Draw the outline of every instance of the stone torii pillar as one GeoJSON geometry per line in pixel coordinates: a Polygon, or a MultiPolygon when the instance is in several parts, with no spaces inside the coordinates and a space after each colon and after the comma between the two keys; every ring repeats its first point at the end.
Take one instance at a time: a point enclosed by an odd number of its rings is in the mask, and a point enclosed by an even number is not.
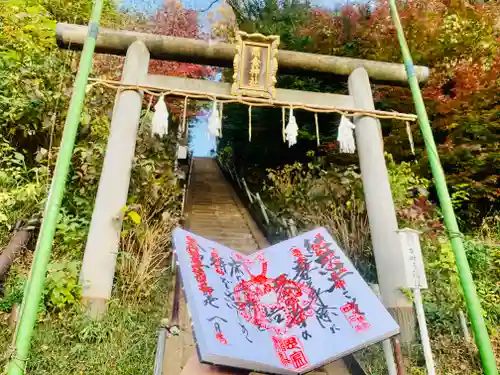
{"type": "MultiPolygon", "coordinates": [[[[356,126],[355,132],[365,199],[368,215],[372,242],[381,296],[384,304],[397,320],[401,328],[402,341],[406,342],[412,340],[415,322],[412,302],[400,291],[399,287],[404,279],[404,271],[402,250],[398,232],[398,224],[385,161],[381,134],[378,122],[375,118],[366,116],[358,116],[354,121],[356,126]]],[[[348,82],[349,94],[353,97],[355,106],[360,109],[371,110],[375,109],[368,73],[365,69],[360,67],[354,70],[349,77],[348,82]]]]}
{"type": "MultiPolygon", "coordinates": [[[[143,95],[138,90],[126,89],[118,92],[116,98],[104,162],[84,255],[80,279],[83,286],[83,301],[87,308],[90,315],[94,317],[99,317],[106,311],[107,303],[111,295],[118,251],[123,218],[122,208],[126,205],[132,165],[135,149],[137,132],[141,113],[143,95]]],[[[149,51],[142,41],[134,41],[127,50],[122,76],[122,83],[133,85],[142,83],[147,75],[150,57],[149,51]]]]}

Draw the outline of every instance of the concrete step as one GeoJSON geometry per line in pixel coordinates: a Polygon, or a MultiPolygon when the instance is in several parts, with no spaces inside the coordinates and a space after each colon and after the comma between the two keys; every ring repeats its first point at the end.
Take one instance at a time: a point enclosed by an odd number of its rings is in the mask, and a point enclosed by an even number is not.
{"type": "Polygon", "coordinates": [[[236,207],[229,208],[225,209],[219,208],[215,208],[211,209],[206,207],[201,207],[194,205],[194,207],[192,206],[188,214],[192,217],[199,217],[213,215],[217,214],[220,215],[226,215],[228,218],[236,216],[242,218],[242,212],[236,207]]]}

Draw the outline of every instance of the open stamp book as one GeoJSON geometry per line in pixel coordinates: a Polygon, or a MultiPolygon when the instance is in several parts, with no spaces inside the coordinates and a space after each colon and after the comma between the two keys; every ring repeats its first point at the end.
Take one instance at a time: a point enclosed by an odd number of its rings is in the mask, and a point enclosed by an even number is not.
{"type": "Polygon", "coordinates": [[[399,327],[326,230],[319,228],[247,256],[209,240],[178,228],[174,233],[174,245],[199,356],[201,362],[276,374],[288,374],[305,373],[362,348],[395,335],[399,332],[399,327]]]}

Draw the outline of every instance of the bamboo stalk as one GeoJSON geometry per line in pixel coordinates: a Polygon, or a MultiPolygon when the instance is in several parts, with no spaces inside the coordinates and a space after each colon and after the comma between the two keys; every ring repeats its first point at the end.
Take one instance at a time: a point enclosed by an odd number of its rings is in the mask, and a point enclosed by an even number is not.
{"type": "Polygon", "coordinates": [[[448,190],[445,175],[440,160],[425,106],[413,63],[410,51],[406,41],[403,29],[397,9],[396,0],[389,0],[392,18],[396,28],[398,37],[417,114],[420,127],[426,147],[430,165],[447,230],[450,235],[450,242],[455,255],[457,268],[472,326],[476,343],[479,351],[483,369],[486,375],[498,375],[495,357],[482,312],[480,301],[478,296],[465,251],[464,245],[448,190]]]}
{"type": "Polygon", "coordinates": [[[95,0],[93,6],[86,39],[84,44],[79,67],[65,125],[59,153],[45,209],[44,216],[29,278],[25,290],[21,307],[19,323],[16,330],[13,345],[14,352],[7,366],[8,375],[21,375],[25,373],[26,364],[29,354],[40,300],[43,291],[47,267],[50,260],[58,215],[65,188],[82,109],[84,101],[88,76],[92,66],[92,62],[103,4],[103,0],[95,0]]]}

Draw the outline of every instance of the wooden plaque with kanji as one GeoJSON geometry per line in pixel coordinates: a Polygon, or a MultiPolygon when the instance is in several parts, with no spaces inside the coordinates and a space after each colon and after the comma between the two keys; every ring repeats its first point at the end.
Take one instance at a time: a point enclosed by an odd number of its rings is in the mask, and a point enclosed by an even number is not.
{"type": "Polygon", "coordinates": [[[240,31],[237,35],[236,49],[236,53],[234,61],[234,74],[233,79],[232,94],[238,96],[260,97],[263,98],[274,99],[276,95],[275,83],[278,66],[278,54],[279,36],[264,36],[260,34],[247,34],[240,31]]]}

